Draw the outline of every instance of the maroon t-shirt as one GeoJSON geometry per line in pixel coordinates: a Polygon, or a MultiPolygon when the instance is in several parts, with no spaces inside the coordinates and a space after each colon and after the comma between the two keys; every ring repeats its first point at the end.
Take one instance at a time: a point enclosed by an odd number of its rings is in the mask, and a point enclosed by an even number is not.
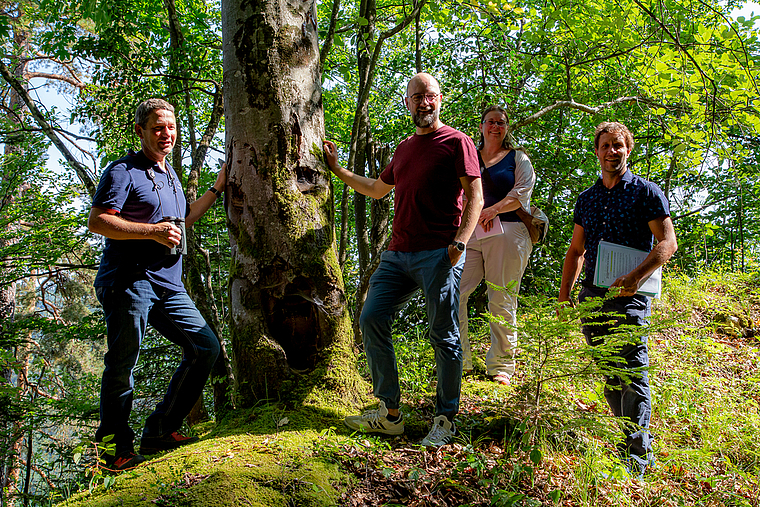
{"type": "Polygon", "coordinates": [[[426,135],[414,134],[399,144],[390,163],[380,175],[382,181],[395,187],[395,212],[389,251],[413,252],[443,248],[452,242],[460,224],[463,205],[463,189],[459,178],[467,176],[481,177],[476,149],[471,139],[463,133],[445,125],[426,135]]]}

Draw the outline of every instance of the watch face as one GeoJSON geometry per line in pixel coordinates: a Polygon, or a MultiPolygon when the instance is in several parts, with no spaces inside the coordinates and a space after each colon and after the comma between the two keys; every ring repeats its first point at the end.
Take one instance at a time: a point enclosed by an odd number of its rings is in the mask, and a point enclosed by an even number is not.
{"type": "Polygon", "coordinates": [[[464,251],[466,246],[464,242],[460,242],[456,241],[458,242],[454,242],[454,246],[460,251],[464,251]]]}

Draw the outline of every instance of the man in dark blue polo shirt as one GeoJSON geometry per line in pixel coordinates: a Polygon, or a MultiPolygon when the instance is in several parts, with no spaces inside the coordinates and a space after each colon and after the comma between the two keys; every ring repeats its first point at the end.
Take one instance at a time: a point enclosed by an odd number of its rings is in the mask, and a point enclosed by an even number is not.
{"type": "MultiPolygon", "coordinates": [[[[615,122],[604,122],[596,128],[594,142],[595,152],[601,167],[601,176],[593,186],[581,193],[575,206],[573,236],[564,261],[559,297],[559,302],[570,301],[571,292],[585,262],[585,277],[579,297],[580,302],[595,297],[603,298],[609,289],[593,286],[598,245],[601,240],[650,252],[644,261],[630,272],[616,279],[611,287],[620,287],[619,295],[605,302],[599,311],[603,313],[613,312],[622,315],[615,325],[583,326],[583,332],[589,344],[598,345],[616,324],[645,326],[651,310],[650,297],[636,293],[641,284],[677,251],[677,242],[667,200],[658,186],[631,173],[627,167],[627,160],[634,146],[633,136],[625,125],[615,122]],[[658,240],[653,246],[653,238],[658,240]]],[[[642,476],[651,458],[651,436],[648,431],[651,409],[651,399],[647,371],[635,371],[649,366],[646,335],[639,342],[621,347],[617,354],[623,361],[615,366],[635,370],[628,378],[608,377],[605,388],[605,396],[614,415],[624,420],[622,427],[627,439],[618,447],[631,475],[642,476]]]]}
{"type": "Polygon", "coordinates": [[[175,172],[166,160],[176,141],[176,122],[172,105],[160,99],[149,99],[138,105],[135,116],[135,131],[141,142],[141,150],[112,163],[103,173],[94,198],[88,222],[90,231],[106,237],[105,249],[94,285],[106,318],[108,351],[105,356],[100,399],[100,425],[96,433],[96,441],[113,445],[113,450],[102,456],[108,469],[118,471],[128,469],[144,461],[143,456],[134,452],[134,433],[129,424],[133,395],[133,371],[148,324],[183,350],[183,359],[172,377],[166,395],[146,421],[141,440],[140,454],[150,454],[179,447],[198,439],[181,435],[177,431],[199,397],[220,349],[217,338],[187,295],[182,281],[183,225],[190,226],[204,214],[225,188],[225,166],[220,172],[214,185],[195,202],[188,205],[175,172]]]}

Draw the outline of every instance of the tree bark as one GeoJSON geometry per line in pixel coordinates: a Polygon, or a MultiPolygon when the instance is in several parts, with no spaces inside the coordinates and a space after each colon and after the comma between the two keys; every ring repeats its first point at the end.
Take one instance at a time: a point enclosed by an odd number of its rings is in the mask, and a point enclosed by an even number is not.
{"type": "Polygon", "coordinates": [[[232,250],[230,274],[231,339],[238,406],[252,406],[260,399],[278,397],[292,402],[343,401],[357,394],[359,379],[351,346],[351,335],[342,277],[335,246],[334,217],[331,181],[322,157],[323,119],[319,52],[317,41],[315,1],[272,0],[266,1],[222,0],[226,145],[229,172],[225,199],[232,250]]]}
{"type": "MultiPolygon", "coordinates": [[[[0,457],[3,464],[0,470],[0,499],[3,505],[11,507],[16,504],[14,497],[18,490],[17,486],[20,476],[20,454],[23,443],[22,416],[17,419],[0,419],[0,430],[2,437],[0,457]]],[[[14,26],[14,45],[19,55],[12,60],[13,67],[7,71],[22,89],[26,93],[26,84],[22,80],[28,64],[28,30],[14,26]]],[[[9,334],[9,328],[15,319],[16,297],[16,284],[12,282],[0,287],[0,333],[9,334]]],[[[11,122],[19,122],[28,112],[22,96],[13,86],[10,91],[8,105],[8,115],[11,122]]],[[[0,178],[7,189],[0,205],[0,211],[14,201],[22,190],[14,186],[12,182],[18,180],[14,176],[3,171],[0,178]]],[[[24,382],[23,370],[18,370],[15,387],[12,380],[14,372],[9,368],[3,368],[0,372],[0,383],[9,385],[16,390],[16,396],[20,397],[24,382]]],[[[15,164],[7,162],[12,155],[21,156],[24,150],[21,143],[6,142],[4,151],[6,160],[1,168],[13,171],[15,164]]],[[[0,240],[0,249],[4,250],[18,242],[13,233],[17,225],[9,222],[7,238],[0,240]]],[[[24,346],[13,347],[13,353],[21,366],[26,366],[24,346]]],[[[3,340],[11,344],[14,339],[3,340]]],[[[23,15],[23,11],[19,11],[19,18],[23,15]]]]}
{"type": "Polygon", "coordinates": [[[348,229],[349,193],[349,186],[344,183],[342,186],[342,190],[340,202],[341,219],[339,245],[339,263],[342,269],[347,259],[349,238],[348,229]]]}

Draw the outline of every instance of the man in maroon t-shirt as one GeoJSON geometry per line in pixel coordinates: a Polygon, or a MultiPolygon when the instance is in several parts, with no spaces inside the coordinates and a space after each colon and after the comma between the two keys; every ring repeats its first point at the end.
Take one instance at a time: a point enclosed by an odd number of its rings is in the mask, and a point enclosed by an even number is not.
{"type": "Polygon", "coordinates": [[[433,427],[421,445],[436,447],[449,443],[456,431],[453,419],[458,411],[461,385],[462,357],[458,325],[459,285],[464,263],[465,243],[474,231],[483,203],[479,166],[475,146],[468,136],[442,123],[439,118],[442,97],[438,82],[429,74],[419,73],[409,81],[405,101],[417,131],[398,146],[391,162],[377,179],[363,177],[338,166],[336,145],[328,140],[323,143],[328,167],[344,182],[360,193],[378,199],[386,195],[395,187],[395,211],[391,242],[370,282],[370,289],[359,321],[376,396],[380,400],[378,409],[347,417],[344,422],[350,429],[396,435],[404,432],[403,414],[399,410],[400,390],[391,330],[392,321],[419,288],[424,293],[430,330],[430,339],[435,351],[438,381],[436,411],[433,427]],[[468,200],[463,207],[463,192],[468,200]]]}

